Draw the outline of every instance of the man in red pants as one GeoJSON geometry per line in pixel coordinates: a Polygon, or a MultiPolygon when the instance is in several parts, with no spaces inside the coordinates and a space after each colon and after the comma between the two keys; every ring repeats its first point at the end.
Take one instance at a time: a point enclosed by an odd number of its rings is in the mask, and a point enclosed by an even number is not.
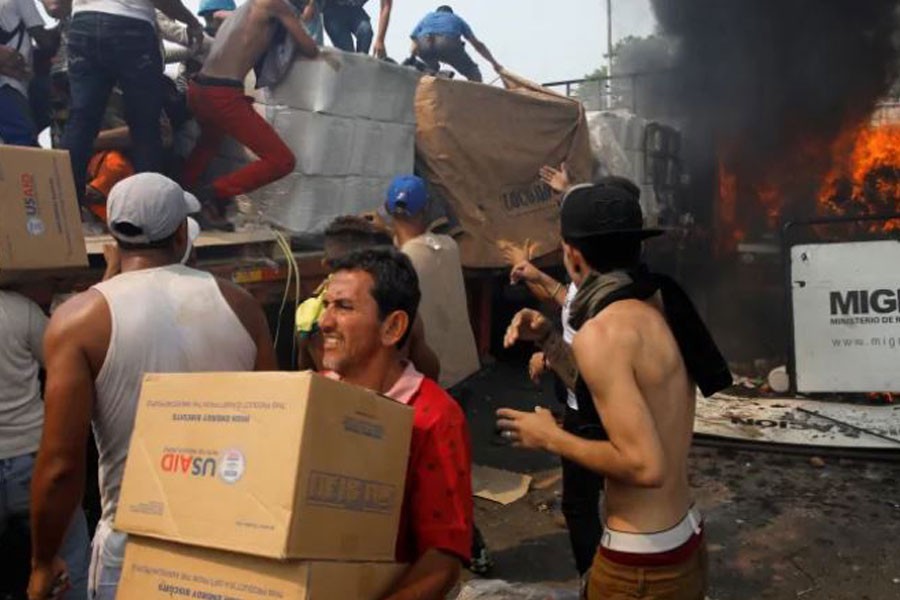
{"type": "MultiPolygon", "coordinates": [[[[185,167],[183,182],[189,188],[194,186],[216,153],[224,136],[230,136],[251,150],[259,159],[238,170],[215,179],[209,188],[198,190],[198,198],[221,217],[225,207],[232,197],[252,191],[285,176],[293,170],[296,161],[293,153],[269,124],[253,109],[251,99],[244,95],[244,78],[272,45],[276,28],[281,25],[294,40],[302,56],[313,58],[319,56],[319,49],[296,16],[294,5],[286,0],[247,0],[222,25],[200,73],[190,85],[188,91],[189,106],[201,126],[202,133],[185,167]]],[[[300,0],[290,0],[301,4],[300,0]]]]}

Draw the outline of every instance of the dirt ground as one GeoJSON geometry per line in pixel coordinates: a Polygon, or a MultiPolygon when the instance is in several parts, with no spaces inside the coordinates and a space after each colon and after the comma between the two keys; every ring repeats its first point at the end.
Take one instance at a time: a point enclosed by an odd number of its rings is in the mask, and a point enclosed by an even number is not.
{"type": "MultiPolygon", "coordinates": [[[[835,600],[884,600],[900,597],[900,454],[896,463],[824,458],[824,466],[815,466],[809,457],[783,453],[695,447],[691,460],[691,482],[707,524],[711,585],[707,596],[712,600],[774,599],[835,600]]],[[[558,483],[546,490],[532,490],[526,497],[506,507],[476,498],[475,518],[497,563],[490,577],[515,582],[532,582],[573,589],[578,583],[559,506],[561,487],[558,483]]],[[[470,419],[475,463],[534,475],[540,481],[558,472],[558,461],[553,456],[500,446],[494,432],[494,410],[504,406],[527,409],[536,405],[557,406],[547,384],[542,390],[527,380],[520,360],[495,364],[469,382],[466,406],[470,419]]]]}

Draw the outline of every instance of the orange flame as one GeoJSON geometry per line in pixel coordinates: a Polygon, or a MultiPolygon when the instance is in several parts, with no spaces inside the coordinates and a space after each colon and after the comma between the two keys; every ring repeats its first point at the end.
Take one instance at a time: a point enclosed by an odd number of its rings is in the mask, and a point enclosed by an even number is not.
{"type": "MultiPolygon", "coordinates": [[[[877,126],[869,125],[845,131],[832,146],[833,166],[823,183],[818,196],[820,212],[827,215],[858,216],[893,213],[900,212],[900,124],[889,124],[877,126]]],[[[877,222],[864,226],[869,232],[900,230],[900,222],[895,221],[877,222]]]]}
{"type": "Polygon", "coordinates": [[[738,179],[736,174],[729,171],[723,161],[720,160],[718,172],[719,180],[719,192],[718,219],[721,229],[717,230],[719,252],[728,253],[734,251],[745,236],[744,231],[739,227],[738,222],[737,204],[738,200],[738,179]]]}

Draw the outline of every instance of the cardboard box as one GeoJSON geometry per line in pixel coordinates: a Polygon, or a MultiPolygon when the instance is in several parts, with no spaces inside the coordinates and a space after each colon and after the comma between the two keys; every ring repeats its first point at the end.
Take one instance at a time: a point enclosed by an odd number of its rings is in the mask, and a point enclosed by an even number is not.
{"type": "Polygon", "coordinates": [[[412,430],[413,409],[361,388],[308,373],[280,373],[149,374],[145,376],[114,526],[121,531],[190,544],[276,558],[393,561],[412,430]]]}
{"type": "Polygon", "coordinates": [[[0,145],[0,261],[0,283],[16,279],[26,272],[45,271],[87,266],[88,262],[68,152],[15,146],[0,145]]]}
{"type": "Polygon", "coordinates": [[[405,570],[405,566],[393,563],[370,563],[281,561],[176,544],[132,536],[128,543],[117,596],[120,600],[148,599],[199,598],[211,600],[258,600],[276,598],[283,600],[380,600],[405,570]]]}

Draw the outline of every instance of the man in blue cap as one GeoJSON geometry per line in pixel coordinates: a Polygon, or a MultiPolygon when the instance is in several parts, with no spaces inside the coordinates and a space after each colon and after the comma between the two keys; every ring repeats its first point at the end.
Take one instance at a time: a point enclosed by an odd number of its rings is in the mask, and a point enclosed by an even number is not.
{"type": "Polygon", "coordinates": [[[234,0],[202,0],[197,14],[205,20],[205,32],[214,37],[219,28],[227,17],[231,15],[236,9],[236,5],[234,0]]]}
{"type": "Polygon", "coordinates": [[[439,72],[441,63],[448,64],[470,81],[481,82],[482,76],[480,69],[466,51],[463,38],[469,41],[474,49],[492,65],[498,73],[502,68],[485,45],[474,34],[466,21],[456,15],[450,6],[443,5],[427,15],[420,21],[411,34],[412,44],[412,55],[422,60],[431,72],[439,72]]]}
{"type": "MultiPolygon", "coordinates": [[[[425,343],[436,355],[440,363],[439,384],[446,389],[452,389],[480,369],[478,354],[470,319],[459,249],[453,237],[429,231],[428,207],[429,199],[426,185],[423,179],[414,175],[400,175],[393,180],[387,192],[385,210],[392,217],[395,242],[402,252],[409,257],[418,276],[421,299],[418,311],[424,326],[425,343]]],[[[492,560],[477,528],[473,528],[474,537],[469,569],[478,574],[486,574],[492,566],[492,560]]]]}
{"type": "Polygon", "coordinates": [[[395,240],[401,251],[409,256],[418,275],[422,296],[420,311],[424,325],[427,344],[433,349],[441,363],[440,384],[447,389],[454,386],[479,369],[477,350],[469,318],[459,248],[453,237],[429,232],[426,212],[428,197],[425,181],[414,175],[403,175],[395,178],[389,187],[385,205],[386,212],[392,217],[395,240]]]}

